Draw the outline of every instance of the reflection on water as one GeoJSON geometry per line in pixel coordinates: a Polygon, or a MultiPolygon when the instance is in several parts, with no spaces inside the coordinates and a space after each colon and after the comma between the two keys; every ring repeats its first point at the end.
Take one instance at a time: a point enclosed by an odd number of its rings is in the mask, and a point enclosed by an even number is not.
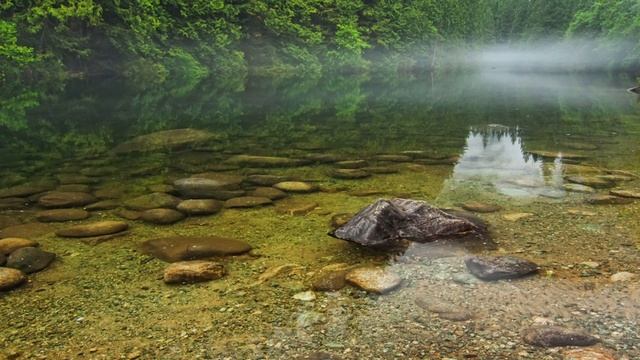
{"type": "Polygon", "coordinates": [[[471,129],[467,137],[464,151],[454,168],[452,177],[455,182],[475,182],[491,184],[499,194],[515,197],[533,197],[540,196],[559,197],[563,195],[561,189],[562,183],[563,165],[561,156],[556,158],[550,170],[550,174],[546,177],[544,171],[544,164],[541,158],[536,158],[525,151],[523,141],[518,128],[512,129],[499,125],[490,125],[483,129],[471,129]]]}

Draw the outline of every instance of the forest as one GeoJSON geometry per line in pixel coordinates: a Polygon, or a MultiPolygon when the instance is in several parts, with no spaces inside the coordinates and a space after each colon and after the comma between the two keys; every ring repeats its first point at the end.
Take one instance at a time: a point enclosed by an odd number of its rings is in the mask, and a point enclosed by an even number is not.
{"type": "Polygon", "coordinates": [[[402,69],[429,69],[445,66],[439,55],[451,48],[472,48],[491,44],[517,42],[527,43],[552,40],[589,39],[584,45],[599,51],[619,42],[632,43],[615,52],[610,61],[610,66],[637,69],[640,65],[640,2],[636,0],[287,0],[119,0],[109,1],[87,0],[5,0],[0,5],[0,76],[2,80],[107,76],[119,76],[148,83],[161,83],[172,77],[194,79],[214,76],[221,78],[246,74],[299,74],[318,73],[324,70],[365,71],[380,66],[402,69]]]}

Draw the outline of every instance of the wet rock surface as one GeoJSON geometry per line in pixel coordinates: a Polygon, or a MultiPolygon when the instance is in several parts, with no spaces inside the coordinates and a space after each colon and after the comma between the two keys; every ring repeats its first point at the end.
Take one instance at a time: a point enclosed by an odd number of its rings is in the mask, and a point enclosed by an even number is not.
{"type": "Polygon", "coordinates": [[[468,220],[445,212],[429,205],[425,202],[405,199],[395,199],[391,200],[380,200],[362,210],[345,224],[331,232],[330,235],[340,239],[354,242],[364,246],[385,247],[398,245],[402,240],[418,242],[422,243],[444,238],[467,235],[471,233],[482,234],[485,230],[468,220]]]}
{"type": "Polygon", "coordinates": [[[101,221],[98,222],[74,226],[62,229],[56,231],[56,235],[62,237],[89,237],[113,234],[128,230],[128,224],[120,221],[101,221]]]}
{"type": "Polygon", "coordinates": [[[221,278],[225,275],[225,270],[222,264],[210,261],[193,260],[191,261],[181,261],[170,264],[164,271],[163,279],[165,283],[170,284],[191,283],[207,281],[213,280],[221,278]]]}
{"type": "Polygon", "coordinates": [[[538,265],[525,259],[511,256],[498,256],[494,257],[484,256],[472,256],[465,259],[465,264],[468,270],[474,275],[480,279],[490,281],[506,279],[513,279],[522,277],[533,274],[539,270],[538,265]]]}
{"type": "Polygon", "coordinates": [[[557,326],[535,326],[525,331],[523,338],[525,342],[531,345],[543,347],[577,346],[590,346],[599,342],[599,339],[581,330],[577,330],[569,329],[557,326]]]}
{"type": "Polygon", "coordinates": [[[142,250],[146,253],[167,262],[171,262],[200,259],[217,256],[237,255],[245,253],[251,250],[251,246],[243,241],[223,237],[213,236],[191,237],[189,236],[176,236],[149,240],[142,244],[142,250]]]}
{"type": "Polygon", "coordinates": [[[44,251],[38,248],[32,247],[23,247],[11,253],[7,258],[6,267],[17,269],[26,274],[28,274],[40,271],[48,267],[54,260],[56,256],[53,253],[44,251]]]}

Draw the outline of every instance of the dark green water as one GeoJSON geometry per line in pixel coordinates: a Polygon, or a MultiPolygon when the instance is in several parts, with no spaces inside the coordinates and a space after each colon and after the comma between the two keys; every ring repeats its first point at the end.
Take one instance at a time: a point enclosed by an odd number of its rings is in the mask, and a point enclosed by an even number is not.
{"type": "Polygon", "coordinates": [[[489,71],[418,76],[377,74],[306,79],[236,79],[229,81],[175,82],[159,85],[107,80],[74,80],[56,87],[3,89],[0,112],[0,238],[20,237],[39,242],[39,248],[56,254],[56,260],[44,270],[29,275],[23,286],[0,293],[0,348],[8,358],[277,359],[394,359],[584,359],[584,351],[617,353],[618,358],[640,358],[638,275],[640,271],[640,200],[633,200],[640,192],[640,106],[638,96],[624,91],[635,82],[624,76],[604,74],[516,73],[489,71]],[[489,225],[491,242],[416,244],[391,252],[370,250],[326,235],[338,217],[348,217],[380,198],[407,197],[445,208],[472,208],[489,225]],[[264,206],[235,208],[232,201],[208,216],[191,215],[165,226],[137,218],[131,201],[152,193],[190,198],[173,187],[176,180],[204,173],[213,179],[233,179],[233,193],[213,196],[219,202],[256,193],[258,186],[251,176],[268,175],[304,182],[315,191],[302,193],[288,191],[285,199],[275,199],[264,206]],[[187,285],[167,285],[161,280],[167,264],[144,250],[143,242],[160,237],[213,235],[242,240],[254,249],[247,255],[214,257],[228,272],[222,279],[187,285]],[[351,286],[328,292],[317,290],[314,281],[323,272],[371,265],[392,272],[402,280],[400,287],[383,296],[351,286]],[[472,276],[464,264],[466,255],[511,256],[532,260],[541,267],[536,275],[511,281],[483,282],[472,276]],[[580,351],[566,346],[549,349],[531,345],[521,335],[533,326],[551,323],[596,335],[599,344],[580,351]],[[78,193],[110,201],[95,210],[96,199],[69,207],[89,209],[88,218],[63,222],[42,222],[50,192],[78,193]],[[106,221],[126,221],[129,231],[93,245],[55,233],[71,226],[106,221]],[[138,137],[166,130],[188,128],[206,137],[195,142],[174,137],[164,140],[181,146],[163,146],[138,137]],[[279,156],[280,166],[262,160],[247,161],[246,156],[279,156]],[[336,174],[343,167],[358,167],[351,180],[336,174]],[[630,197],[601,198],[613,190],[625,191],[630,197]],[[475,203],[494,206],[497,211],[481,212],[475,203]]]}

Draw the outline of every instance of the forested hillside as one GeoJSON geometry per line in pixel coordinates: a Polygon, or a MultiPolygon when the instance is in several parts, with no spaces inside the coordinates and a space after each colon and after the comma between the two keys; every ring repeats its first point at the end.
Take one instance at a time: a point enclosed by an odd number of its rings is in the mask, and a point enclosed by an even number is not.
{"type": "Polygon", "coordinates": [[[138,0],[134,1],[64,0],[5,0],[0,5],[0,67],[3,77],[26,73],[32,77],[56,74],[87,76],[119,74],[145,81],[161,82],[172,74],[196,78],[213,74],[219,76],[243,73],[250,69],[255,72],[286,73],[317,72],[323,68],[355,70],[382,63],[400,66],[437,66],[440,50],[449,47],[471,47],[496,42],[589,37],[596,40],[592,46],[606,46],[614,40],[631,39],[635,43],[611,61],[623,61],[631,67],[640,63],[640,4],[637,0],[277,0],[138,0]]]}

